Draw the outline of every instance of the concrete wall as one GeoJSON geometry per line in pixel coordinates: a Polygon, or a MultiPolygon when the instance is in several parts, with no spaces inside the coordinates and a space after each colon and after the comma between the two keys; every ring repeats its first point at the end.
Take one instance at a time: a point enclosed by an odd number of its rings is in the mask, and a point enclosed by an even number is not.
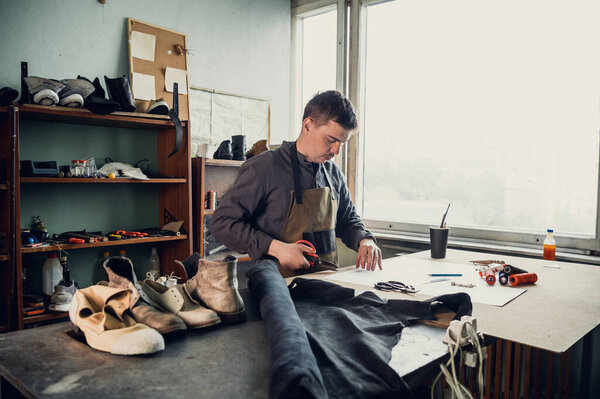
{"type": "Polygon", "coordinates": [[[184,33],[193,52],[188,59],[190,85],[272,100],[272,144],[288,138],[289,94],[290,13],[290,0],[107,0],[105,6],[94,0],[0,0],[0,85],[20,89],[20,60],[29,62],[29,74],[57,79],[74,78],[79,74],[91,78],[106,75],[112,77],[128,74],[128,58],[126,18],[132,18],[184,33]]]}

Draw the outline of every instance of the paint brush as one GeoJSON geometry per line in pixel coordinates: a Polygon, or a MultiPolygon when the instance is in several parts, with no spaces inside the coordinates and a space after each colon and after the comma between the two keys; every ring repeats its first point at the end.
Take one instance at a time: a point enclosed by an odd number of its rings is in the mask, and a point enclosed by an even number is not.
{"type": "Polygon", "coordinates": [[[449,203],[445,213],[444,213],[440,226],[440,228],[445,228],[445,220],[449,210],[449,208],[451,204],[449,203]]]}

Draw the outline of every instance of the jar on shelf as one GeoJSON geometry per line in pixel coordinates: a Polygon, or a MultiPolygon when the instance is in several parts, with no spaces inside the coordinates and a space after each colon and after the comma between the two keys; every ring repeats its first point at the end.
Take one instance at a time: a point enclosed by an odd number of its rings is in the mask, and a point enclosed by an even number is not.
{"type": "Polygon", "coordinates": [[[89,175],[89,170],[88,165],[86,160],[72,160],[71,169],[70,167],[71,172],[74,177],[88,177],[89,175]]]}

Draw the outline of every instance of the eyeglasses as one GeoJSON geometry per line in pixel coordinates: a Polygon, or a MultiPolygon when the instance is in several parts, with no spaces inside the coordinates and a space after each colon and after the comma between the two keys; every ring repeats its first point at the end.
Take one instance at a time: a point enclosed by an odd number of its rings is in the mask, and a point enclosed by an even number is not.
{"type": "Polygon", "coordinates": [[[386,282],[379,282],[374,284],[374,288],[381,291],[396,292],[415,293],[419,291],[414,286],[405,284],[401,282],[391,280],[386,282]]]}

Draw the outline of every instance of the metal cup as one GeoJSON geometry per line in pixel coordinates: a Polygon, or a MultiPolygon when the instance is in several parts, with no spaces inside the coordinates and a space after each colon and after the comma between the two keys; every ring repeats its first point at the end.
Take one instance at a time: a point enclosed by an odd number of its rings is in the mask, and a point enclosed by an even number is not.
{"type": "Polygon", "coordinates": [[[430,241],[431,257],[438,259],[445,258],[448,239],[449,228],[431,227],[430,229],[430,241]]]}

